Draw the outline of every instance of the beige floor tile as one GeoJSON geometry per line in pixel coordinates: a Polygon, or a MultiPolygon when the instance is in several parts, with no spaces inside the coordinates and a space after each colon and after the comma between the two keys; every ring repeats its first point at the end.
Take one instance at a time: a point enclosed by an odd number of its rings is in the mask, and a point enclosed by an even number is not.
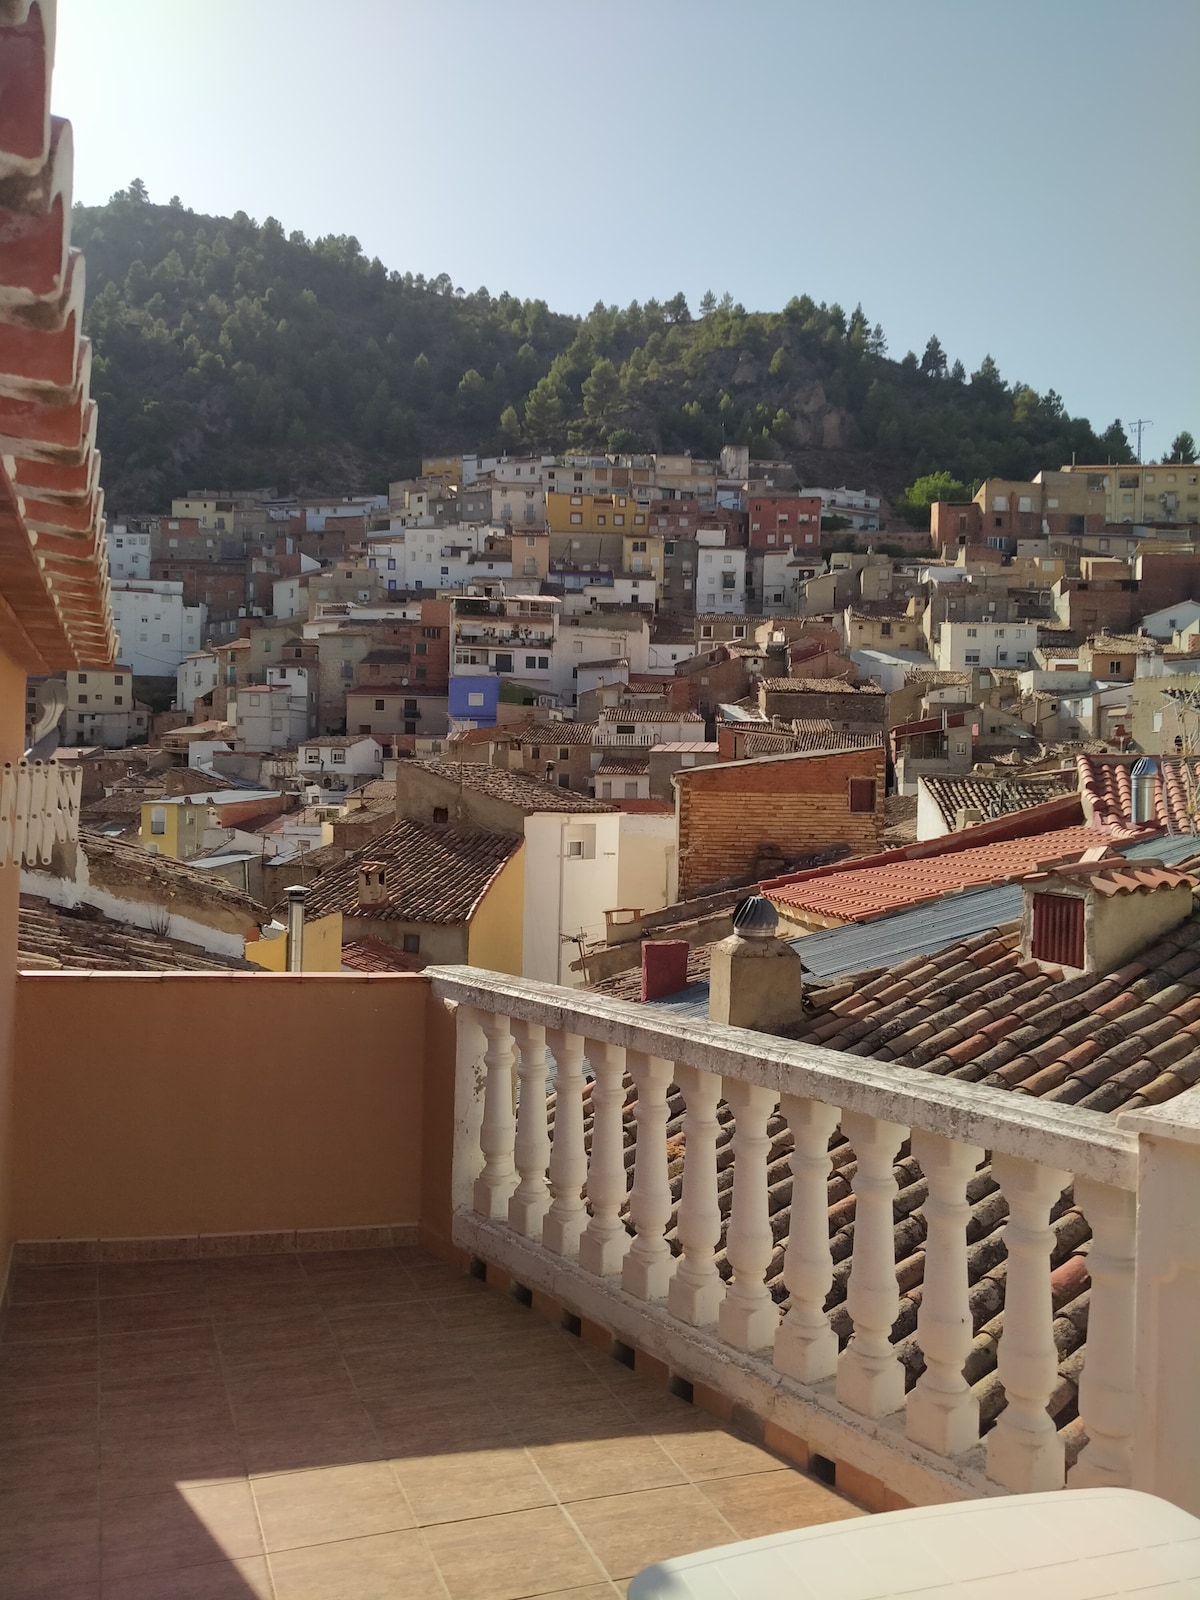
{"type": "Polygon", "coordinates": [[[547,1480],[558,1499],[565,1502],[596,1498],[685,1483],[685,1479],[675,1463],[652,1438],[635,1436],[606,1439],[590,1439],[529,1449],[532,1460],[547,1480]]]}
{"type": "Polygon", "coordinates": [[[393,1460],[393,1467],[420,1525],[460,1521],[552,1505],[554,1496],[524,1451],[513,1447],[491,1450],[486,1449],[393,1460]]]}
{"type": "Polygon", "coordinates": [[[788,1530],[867,1514],[831,1488],[793,1469],[785,1468],[776,1472],[706,1481],[700,1490],[735,1530],[740,1539],[750,1539],[788,1530]]]}
{"type": "Polygon", "coordinates": [[[99,1549],[97,1542],[85,1547],[50,1545],[40,1547],[28,1546],[0,1553],[0,1592],[6,1600],[79,1600],[99,1594],[99,1549]]]}
{"type": "Polygon", "coordinates": [[[19,1504],[6,1496],[0,1512],[0,1557],[35,1549],[52,1548],[58,1550],[99,1548],[100,1526],[98,1513],[93,1506],[81,1507],[65,1497],[47,1502],[26,1502],[19,1504]]]}
{"type": "Polygon", "coordinates": [[[37,1343],[95,1338],[98,1325],[98,1303],[95,1298],[74,1300],[51,1301],[12,1306],[3,1322],[1,1337],[5,1344],[37,1343]]]}
{"type": "Polygon", "coordinates": [[[425,1457],[451,1457],[467,1452],[510,1448],[519,1443],[506,1423],[489,1411],[463,1407],[461,1404],[440,1414],[373,1419],[374,1432],[386,1454],[400,1462],[425,1457]]]}
{"type": "Polygon", "coordinates": [[[156,1377],[165,1377],[180,1374],[192,1375],[202,1371],[220,1374],[219,1352],[215,1334],[210,1324],[194,1324],[157,1330],[108,1335],[99,1340],[98,1353],[101,1387],[120,1386],[156,1377]]]}
{"type": "Polygon", "coordinates": [[[102,1336],[134,1332],[143,1333],[154,1330],[198,1324],[205,1325],[211,1321],[208,1300],[202,1286],[190,1289],[105,1299],[100,1300],[100,1331],[102,1336]]]}
{"type": "Polygon", "coordinates": [[[426,1301],[416,1300],[401,1302],[339,1304],[328,1307],[326,1315],[330,1331],[343,1351],[395,1346],[422,1349],[435,1342],[440,1334],[440,1325],[426,1301]]]}
{"type": "Polygon", "coordinates": [[[141,1573],[170,1573],[177,1569],[261,1554],[264,1550],[250,1484],[241,1482],[209,1487],[182,1487],[165,1494],[122,1500],[108,1504],[102,1511],[100,1544],[103,1582],[141,1573]]]}
{"type": "Polygon", "coordinates": [[[310,1425],[285,1426],[242,1433],[241,1437],[246,1470],[249,1475],[256,1477],[338,1466],[350,1466],[386,1459],[387,1453],[370,1427],[338,1423],[314,1423],[310,1425]]]}
{"type": "Polygon", "coordinates": [[[243,1443],[230,1431],[206,1436],[192,1434],[172,1435],[149,1435],[142,1439],[103,1440],[100,1449],[100,1496],[105,1505],[115,1500],[167,1492],[181,1484],[206,1485],[240,1481],[245,1475],[246,1459],[243,1443]]]}
{"type": "Polygon", "coordinates": [[[423,1532],[452,1600],[514,1600],[597,1583],[604,1575],[562,1511],[556,1507],[428,1527],[423,1532]]]}
{"type": "Polygon", "coordinates": [[[103,1262],[99,1268],[99,1293],[102,1298],[146,1295],[187,1289],[203,1292],[204,1280],[199,1262],[194,1261],[103,1262]]]}
{"type": "Polygon", "coordinates": [[[585,1586],[558,1590],[540,1596],[538,1600],[615,1600],[620,1591],[610,1582],[606,1581],[598,1584],[589,1584],[585,1586]]]}
{"type": "Polygon", "coordinates": [[[707,1425],[670,1431],[655,1430],[660,1445],[675,1461],[686,1476],[695,1482],[777,1471],[781,1465],[779,1458],[735,1434],[726,1430],[708,1418],[707,1425]]]}
{"type": "Polygon", "coordinates": [[[30,1303],[88,1298],[96,1295],[97,1267],[93,1264],[56,1266],[18,1265],[13,1270],[11,1284],[11,1297],[14,1305],[30,1303]]]}
{"type": "Polygon", "coordinates": [[[253,1479],[253,1488],[267,1549],[272,1552],[336,1540],[351,1539],[412,1528],[416,1521],[391,1469],[384,1461],[253,1479]]]}
{"type": "Polygon", "coordinates": [[[589,1440],[600,1441],[635,1440],[650,1435],[626,1410],[613,1402],[593,1399],[584,1404],[567,1406],[555,1404],[542,1407],[532,1404],[527,1408],[500,1412],[511,1430],[514,1441],[530,1448],[576,1443],[589,1440]]]}
{"type": "Polygon", "coordinates": [[[341,1541],[273,1554],[269,1559],[277,1600],[446,1600],[434,1563],[419,1531],[407,1531],[341,1541]]]}
{"type": "MultiPolygon", "coordinates": [[[[163,1573],[142,1573],[104,1583],[101,1600],[273,1600],[273,1591],[266,1557],[259,1556],[177,1569],[169,1574],[169,1589],[165,1586],[163,1573]]],[[[71,1595],[62,1600],[75,1600],[71,1595]]]]}
{"type": "Polygon", "coordinates": [[[573,1503],[568,1511],[587,1543],[612,1579],[628,1578],[651,1563],[735,1540],[735,1533],[694,1485],[650,1490],[573,1503]]]}

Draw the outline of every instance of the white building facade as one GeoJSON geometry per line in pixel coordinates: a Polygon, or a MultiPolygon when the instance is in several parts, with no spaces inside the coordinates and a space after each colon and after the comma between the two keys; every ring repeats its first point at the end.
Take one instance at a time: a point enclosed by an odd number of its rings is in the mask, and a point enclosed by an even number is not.
{"type": "Polygon", "coordinates": [[[181,663],[202,646],[207,613],[206,606],[187,607],[183,601],[183,584],[178,581],[151,581],[113,580],[111,588],[111,602],[121,661],[128,664],[135,676],[175,677],[181,663]]]}

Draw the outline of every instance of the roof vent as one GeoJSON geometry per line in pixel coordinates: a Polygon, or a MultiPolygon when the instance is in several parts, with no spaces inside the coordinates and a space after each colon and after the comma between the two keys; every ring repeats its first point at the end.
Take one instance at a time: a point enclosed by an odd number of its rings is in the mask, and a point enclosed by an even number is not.
{"type": "Polygon", "coordinates": [[[1157,820],[1157,801],[1159,782],[1159,769],[1157,760],[1145,755],[1134,764],[1131,774],[1131,819],[1134,825],[1153,825],[1157,820]]]}
{"type": "Polygon", "coordinates": [[[735,934],[742,938],[759,939],[773,938],[777,934],[779,919],[775,907],[765,896],[756,894],[749,897],[740,904],[733,917],[733,927],[735,934]]]}

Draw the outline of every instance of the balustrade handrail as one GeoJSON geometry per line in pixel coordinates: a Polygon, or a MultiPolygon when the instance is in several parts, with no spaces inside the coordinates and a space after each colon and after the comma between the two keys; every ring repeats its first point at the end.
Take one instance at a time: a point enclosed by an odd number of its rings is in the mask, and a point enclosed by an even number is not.
{"type": "Polygon", "coordinates": [[[1135,1132],[1118,1126],[1104,1113],[1017,1095],[1011,1092],[891,1067],[824,1048],[702,1020],[683,1018],[638,1004],[467,966],[434,966],[425,971],[437,998],[686,1064],[737,1081],[812,1100],[1054,1168],[1124,1190],[1137,1190],[1138,1139],[1135,1132]]]}

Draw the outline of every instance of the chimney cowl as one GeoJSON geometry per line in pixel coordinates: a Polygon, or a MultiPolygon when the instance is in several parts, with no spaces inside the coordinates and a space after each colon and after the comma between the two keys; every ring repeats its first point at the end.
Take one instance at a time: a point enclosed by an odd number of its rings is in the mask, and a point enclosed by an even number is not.
{"type": "Polygon", "coordinates": [[[778,913],[769,899],[760,893],[750,896],[739,905],[733,917],[733,930],[738,937],[749,939],[767,939],[776,937],[779,923],[778,913]]]}

